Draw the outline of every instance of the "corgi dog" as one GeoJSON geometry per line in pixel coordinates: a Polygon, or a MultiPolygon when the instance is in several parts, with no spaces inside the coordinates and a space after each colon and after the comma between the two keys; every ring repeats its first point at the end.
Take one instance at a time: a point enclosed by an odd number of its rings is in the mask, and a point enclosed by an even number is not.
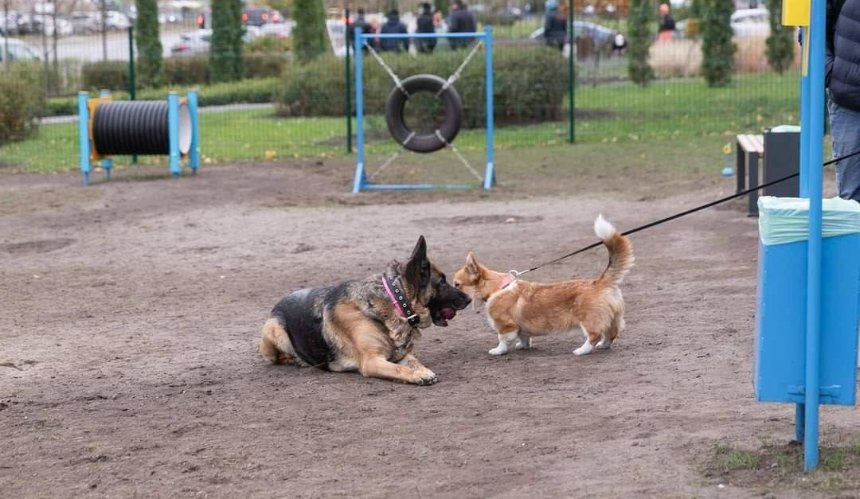
{"type": "Polygon", "coordinates": [[[532,337],[579,328],[585,339],[584,343],[572,352],[577,355],[585,355],[596,349],[608,349],[625,326],[624,317],[625,305],[619,285],[634,263],[632,244],[628,238],[618,231],[599,214],[594,223],[595,234],[602,240],[609,253],[609,264],[599,277],[592,279],[580,279],[546,283],[532,282],[517,278],[513,274],[494,271],[479,263],[473,252],[469,252],[464,266],[454,274],[454,286],[473,297],[473,304],[486,303],[486,311],[489,323],[498,335],[499,345],[488,351],[492,355],[502,355],[513,349],[530,349],[532,337]]]}

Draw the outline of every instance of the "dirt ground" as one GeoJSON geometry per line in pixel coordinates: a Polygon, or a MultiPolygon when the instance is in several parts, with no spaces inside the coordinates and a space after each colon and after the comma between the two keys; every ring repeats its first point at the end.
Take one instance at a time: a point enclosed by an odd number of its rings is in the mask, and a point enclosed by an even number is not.
{"type": "MultiPolygon", "coordinates": [[[[570,352],[582,342],[578,333],[536,339],[534,350],[494,358],[486,352],[497,343],[483,316],[467,308],[445,328],[428,329],[418,344],[418,357],[439,376],[440,382],[428,388],[265,363],[255,350],[260,328],[273,304],[289,290],[377,273],[392,259],[406,259],[419,234],[427,236],[430,256],[450,275],[471,249],[491,267],[525,269],[593,242],[592,222],[599,211],[623,231],[729,193],[734,179],[625,178],[623,185],[595,177],[503,178],[493,192],[405,192],[349,194],[351,171],[314,162],[204,168],[197,177],[167,178],[157,169],[119,173],[114,181],[81,188],[78,174],[36,175],[0,171],[0,496],[8,497],[667,497],[856,497],[859,472],[852,468],[825,480],[799,474],[729,473],[715,458],[714,449],[784,447],[793,436],[793,406],[757,404],[752,383],[757,244],[756,219],[746,217],[742,202],[723,205],[632,235],[637,264],[622,286],[627,302],[627,329],[609,352],[577,357],[570,352]]],[[[823,445],[860,441],[860,414],[855,407],[824,407],[821,414],[823,445]]],[[[606,254],[599,248],[530,275],[539,280],[592,276],[604,268],[606,254]]]]}

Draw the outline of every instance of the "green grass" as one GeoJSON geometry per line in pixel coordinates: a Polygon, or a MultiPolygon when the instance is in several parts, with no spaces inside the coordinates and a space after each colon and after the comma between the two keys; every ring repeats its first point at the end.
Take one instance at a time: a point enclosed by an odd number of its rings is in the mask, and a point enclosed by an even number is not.
{"type": "MultiPolygon", "coordinates": [[[[705,139],[710,143],[729,142],[733,134],[759,131],[768,126],[798,123],[798,74],[776,74],[738,76],[729,88],[709,89],[700,79],[682,79],[656,82],[644,89],[624,83],[576,88],[576,142],[580,144],[606,144],[612,146],[641,142],[650,144],[665,143],[671,157],[672,143],[705,139]]],[[[202,156],[206,164],[261,161],[272,153],[278,158],[332,157],[345,154],[345,118],[275,118],[269,109],[200,114],[202,156]]],[[[41,125],[38,135],[32,139],[0,147],[0,165],[15,165],[29,171],[47,172],[74,169],[78,163],[77,124],[41,125]]],[[[525,126],[496,127],[494,140],[498,150],[540,148],[565,144],[568,137],[567,121],[557,121],[525,126]]],[[[368,155],[391,155],[399,147],[390,139],[383,119],[379,116],[369,116],[365,125],[368,155]]],[[[461,131],[455,144],[464,153],[483,154],[485,147],[484,129],[461,131]]],[[[143,162],[165,162],[164,157],[142,158],[143,162]]],[[[114,158],[119,165],[127,162],[127,158],[114,158]]]]}

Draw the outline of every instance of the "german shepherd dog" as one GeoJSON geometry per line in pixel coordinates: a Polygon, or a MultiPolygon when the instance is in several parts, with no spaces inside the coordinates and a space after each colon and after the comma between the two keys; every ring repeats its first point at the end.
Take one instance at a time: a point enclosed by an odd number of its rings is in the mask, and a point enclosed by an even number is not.
{"type": "Polygon", "coordinates": [[[421,385],[430,385],[437,382],[437,376],[414,356],[414,341],[421,336],[421,330],[433,324],[443,327],[472,301],[469,296],[447,283],[446,276],[428,259],[425,239],[421,235],[408,261],[404,264],[394,261],[381,273],[359,280],[346,281],[330,287],[303,289],[293,292],[276,304],[263,328],[259,349],[263,357],[276,364],[290,364],[315,367],[334,372],[357,371],[366,377],[374,377],[421,385]]]}
{"type": "Polygon", "coordinates": [[[467,255],[466,264],[454,274],[454,286],[470,294],[477,303],[486,302],[489,323],[498,335],[499,345],[488,351],[492,355],[504,355],[511,348],[526,349],[531,348],[531,337],[580,328],[585,338],[584,344],[572,352],[577,355],[589,354],[594,349],[608,349],[625,326],[624,317],[625,306],[619,285],[634,263],[632,246],[628,238],[619,233],[603,216],[598,216],[594,223],[594,231],[609,251],[609,263],[603,273],[595,279],[581,279],[547,283],[537,283],[515,278],[512,274],[496,272],[479,263],[472,251],[467,255]]]}

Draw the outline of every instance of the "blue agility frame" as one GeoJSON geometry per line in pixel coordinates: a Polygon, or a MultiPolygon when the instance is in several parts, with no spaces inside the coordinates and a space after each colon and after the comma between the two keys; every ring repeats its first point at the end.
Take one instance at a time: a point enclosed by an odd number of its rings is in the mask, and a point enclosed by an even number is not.
{"type": "MultiPolygon", "coordinates": [[[[184,156],[180,151],[180,115],[179,111],[182,101],[177,92],[170,92],[167,99],[168,109],[169,168],[172,175],[178,177],[181,173],[183,156],[187,158],[187,164],[192,169],[192,173],[196,174],[200,161],[198,105],[197,91],[188,91],[184,102],[188,109],[191,129],[191,141],[188,153],[184,156]]],[[[78,94],[79,135],[80,153],[80,166],[83,186],[88,186],[90,182],[90,174],[92,167],[92,160],[98,158],[98,151],[94,150],[93,140],[91,136],[92,129],[89,96],[88,92],[82,91],[78,94]]],[[[112,158],[100,158],[106,179],[110,181],[113,164],[112,158]]],[[[100,94],[100,98],[110,99],[110,92],[102,90],[100,94]]]]}
{"type": "Polygon", "coordinates": [[[483,41],[485,48],[486,108],[486,166],[483,181],[483,189],[488,191],[495,182],[494,163],[494,144],[493,139],[494,129],[492,50],[492,26],[486,26],[483,32],[433,34],[429,33],[399,34],[362,33],[360,28],[355,28],[354,46],[355,62],[355,104],[357,155],[353,194],[366,190],[452,189],[473,187],[471,185],[451,184],[386,184],[370,183],[367,179],[365,171],[364,107],[363,90],[363,48],[364,42],[373,38],[383,39],[420,38],[477,38],[483,41]]]}

